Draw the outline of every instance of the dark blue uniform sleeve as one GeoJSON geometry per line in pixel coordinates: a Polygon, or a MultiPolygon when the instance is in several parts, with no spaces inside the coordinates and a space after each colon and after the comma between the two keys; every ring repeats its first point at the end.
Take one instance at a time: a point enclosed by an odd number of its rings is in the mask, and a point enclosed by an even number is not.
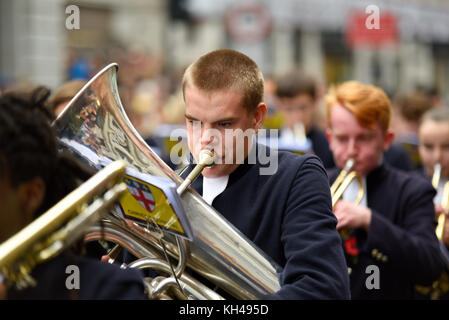
{"type": "Polygon", "coordinates": [[[80,289],[80,299],[85,300],[141,300],[146,299],[144,291],[143,275],[139,269],[122,269],[117,265],[96,261],[82,257],[80,260],[80,274],[81,278],[80,289]]]}
{"type": "Polygon", "coordinates": [[[405,213],[402,217],[398,217],[398,221],[394,223],[386,218],[382,215],[374,210],[373,211],[365,249],[369,252],[375,250],[381,252],[384,257],[383,262],[391,265],[405,273],[418,284],[429,284],[439,276],[443,269],[438,242],[435,232],[436,222],[434,215],[434,210],[433,201],[434,191],[430,184],[420,181],[409,180],[401,195],[404,199],[400,203],[404,204],[403,212],[405,213]]]}
{"type": "Polygon", "coordinates": [[[337,220],[332,211],[329,185],[327,175],[319,159],[315,157],[309,157],[298,170],[291,186],[282,224],[282,239],[286,261],[281,277],[281,289],[269,298],[278,299],[350,299],[350,294],[348,272],[340,237],[336,229],[337,220]]]}

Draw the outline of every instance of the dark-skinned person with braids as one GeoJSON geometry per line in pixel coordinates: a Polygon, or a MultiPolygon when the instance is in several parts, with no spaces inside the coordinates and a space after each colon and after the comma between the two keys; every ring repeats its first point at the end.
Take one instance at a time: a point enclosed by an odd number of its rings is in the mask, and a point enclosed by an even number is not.
{"type": "MultiPolygon", "coordinates": [[[[56,135],[50,125],[53,116],[47,111],[46,104],[50,91],[43,87],[38,87],[28,93],[10,92],[0,95],[0,244],[15,234],[58,202],[92,174],[69,156],[59,152],[56,135]]],[[[22,299],[79,299],[83,300],[112,299],[145,299],[143,277],[139,270],[131,269],[122,270],[118,265],[107,264],[82,255],[76,250],[68,249],[56,257],[35,267],[30,274],[38,285],[19,290],[12,286],[7,289],[3,283],[0,287],[0,296],[11,300],[22,299]],[[71,274],[66,272],[68,266],[76,266],[79,271],[79,286],[74,288],[66,285],[67,277],[71,274]]]]}

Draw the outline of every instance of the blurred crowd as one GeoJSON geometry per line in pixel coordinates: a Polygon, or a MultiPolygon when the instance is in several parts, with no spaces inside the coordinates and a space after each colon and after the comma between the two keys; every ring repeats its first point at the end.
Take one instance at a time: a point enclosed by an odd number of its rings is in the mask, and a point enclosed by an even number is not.
{"type": "MultiPolygon", "coordinates": [[[[49,106],[54,115],[58,116],[67,104],[96,73],[110,63],[115,62],[119,64],[118,83],[120,99],[128,117],[135,128],[146,141],[161,157],[165,161],[174,168],[169,159],[170,146],[167,142],[172,129],[185,126],[184,111],[184,103],[181,88],[183,69],[173,69],[164,58],[148,52],[130,49],[123,46],[117,46],[110,49],[102,49],[97,52],[86,54],[75,50],[69,51],[66,61],[65,81],[53,90],[49,106]]],[[[315,153],[320,157],[327,169],[334,166],[332,155],[325,138],[326,123],[325,93],[333,84],[319,82],[298,68],[279,75],[265,74],[265,102],[269,108],[264,127],[268,129],[279,129],[284,138],[294,134],[298,124],[303,125],[302,132],[311,143],[306,146],[297,146],[301,153],[315,153]]],[[[418,150],[418,137],[417,132],[420,120],[425,112],[434,108],[445,108],[442,96],[435,87],[417,87],[414,91],[403,93],[388,93],[392,104],[393,112],[391,128],[395,133],[395,142],[391,153],[385,153],[389,163],[403,170],[414,170],[422,168],[418,150]]],[[[16,89],[30,91],[36,85],[28,83],[12,83],[2,82],[0,92],[16,89]]]]}

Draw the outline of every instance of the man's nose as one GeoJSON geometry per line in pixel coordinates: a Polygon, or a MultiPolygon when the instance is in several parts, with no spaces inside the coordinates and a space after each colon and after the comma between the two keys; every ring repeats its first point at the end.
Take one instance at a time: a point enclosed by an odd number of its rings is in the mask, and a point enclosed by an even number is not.
{"type": "Polygon", "coordinates": [[[435,147],[433,156],[436,163],[441,163],[442,157],[442,153],[440,148],[436,148],[435,147]]]}
{"type": "Polygon", "coordinates": [[[353,158],[357,153],[357,148],[356,143],[354,139],[350,139],[348,143],[347,151],[347,155],[349,158],[353,158]]]}
{"type": "Polygon", "coordinates": [[[212,131],[211,128],[205,127],[202,129],[200,142],[201,144],[201,149],[203,149],[208,146],[209,146],[209,149],[212,149],[214,140],[214,136],[212,131]]]}

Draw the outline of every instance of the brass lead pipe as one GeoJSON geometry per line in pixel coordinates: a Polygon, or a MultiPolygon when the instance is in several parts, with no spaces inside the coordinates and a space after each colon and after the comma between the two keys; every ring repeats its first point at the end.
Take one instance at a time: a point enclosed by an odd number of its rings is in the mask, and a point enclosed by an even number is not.
{"type": "Polygon", "coordinates": [[[362,180],[360,176],[354,171],[351,171],[355,163],[352,158],[347,160],[345,167],[340,173],[330,188],[332,199],[332,208],[338,202],[346,189],[354,178],[357,178],[360,186],[357,198],[354,204],[358,205],[362,199],[364,194],[364,190],[362,180]]]}
{"type": "Polygon", "coordinates": [[[177,189],[177,193],[181,196],[184,192],[190,185],[199,175],[205,167],[213,164],[214,160],[214,153],[209,150],[205,149],[200,151],[198,164],[195,167],[192,171],[181,184],[177,189]]]}
{"type": "Polygon", "coordinates": [[[346,176],[352,168],[354,165],[354,160],[351,158],[352,159],[348,159],[344,168],[340,173],[332,185],[330,189],[332,195],[334,195],[336,191],[339,187],[346,176]]]}

